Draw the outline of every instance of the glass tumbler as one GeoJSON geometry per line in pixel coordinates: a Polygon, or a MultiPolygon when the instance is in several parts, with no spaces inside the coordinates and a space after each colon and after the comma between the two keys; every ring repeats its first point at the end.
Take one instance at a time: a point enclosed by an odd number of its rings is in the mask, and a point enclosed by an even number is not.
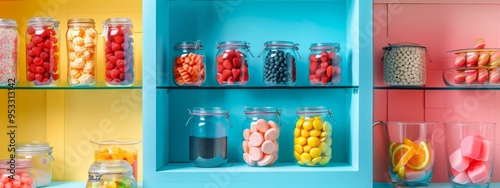
{"type": "Polygon", "coordinates": [[[388,167],[392,183],[395,187],[429,187],[432,176],[435,156],[434,151],[434,132],[438,123],[430,122],[395,122],[376,122],[383,125],[387,149],[387,153],[388,167]]]}
{"type": "Polygon", "coordinates": [[[453,187],[489,187],[491,180],[494,165],[495,131],[496,123],[480,122],[470,123],[445,123],[445,141],[448,171],[448,175],[453,187]]]}

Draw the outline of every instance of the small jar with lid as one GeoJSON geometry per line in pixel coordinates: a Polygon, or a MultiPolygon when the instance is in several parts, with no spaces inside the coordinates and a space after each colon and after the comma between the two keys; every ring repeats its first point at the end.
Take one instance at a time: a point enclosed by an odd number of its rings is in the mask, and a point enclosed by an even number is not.
{"type": "Polygon", "coordinates": [[[132,168],[128,162],[121,160],[107,160],[105,161],[95,161],[91,166],[88,171],[88,179],[87,183],[86,188],[107,188],[111,187],[118,188],[138,188],[136,180],[132,174],[132,168]]]}
{"type": "Polygon", "coordinates": [[[16,157],[22,159],[31,159],[33,164],[33,168],[36,174],[36,180],[37,186],[44,186],[48,185],[51,181],[52,177],[52,166],[54,159],[52,155],[52,147],[50,147],[48,143],[43,142],[39,142],[33,141],[35,142],[23,143],[16,145],[16,157]]]}
{"type": "Polygon", "coordinates": [[[301,166],[326,166],[332,157],[332,151],[331,147],[332,143],[332,124],[333,120],[332,115],[332,111],[322,106],[318,106],[316,107],[301,107],[297,108],[297,112],[298,117],[295,123],[296,127],[294,130],[294,156],[297,163],[301,166]]]}
{"type": "Polygon", "coordinates": [[[311,85],[339,85],[341,81],[341,61],[342,57],[340,53],[340,45],[337,43],[313,43],[310,48],[309,61],[309,80],[311,85]]]}
{"type": "Polygon", "coordinates": [[[0,18],[0,86],[16,85],[18,82],[18,76],[19,74],[17,66],[18,66],[18,52],[19,38],[18,25],[16,21],[12,19],[8,19],[0,18]]]}
{"type": "Polygon", "coordinates": [[[10,158],[12,159],[0,160],[0,177],[2,180],[0,183],[0,187],[8,188],[8,187],[37,188],[36,181],[36,175],[33,169],[33,165],[32,160],[28,159],[14,159],[10,158]]]}
{"type": "Polygon", "coordinates": [[[180,42],[175,44],[174,48],[175,52],[173,62],[173,76],[175,84],[179,86],[201,86],[205,79],[205,56],[202,43],[199,39],[198,41],[186,41],[180,42]]]}
{"type": "Polygon", "coordinates": [[[68,29],[66,35],[67,51],[68,61],[67,80],[69,85],[74,87],[77,86],[93,86],[97,83],[96,61],[97,41],[98,35],[95,27],[95,23],[93,19],[85,18],[76,18],[68,20],[68,29]]]}
{"type": "Polygon", "coordinates": [[[141,142],[141,140],[130,139],[126,138],[112,138],[114,139],[92,140],[91,142],[99,147],[95,151],[95,161],[109,160],[120,159],[125,161],[129,163],[132,168],[132,172],[133,176],[137,179],[137,174],[138,152],[135,146],[141,142]]]}
{"type": "Polygon", "coordinates": [[[105,82],[107,86],[132,86],[135,80],[134,63],[134,36],[132,19],[127,18],[109,18],[103,22],[104,31],[103,29],[105,57],[105,82]]]}
{"type": "Polygon", "coordinates": [[[59,33],[58,29],[59,22],[51,17],[34,17],[29,19],[26,35],[26,55],[27,81],[30,86],[55,86],[59,83],[60,75],[60,62],[59,33]]]}
{"type": "Polygon", "coordinates": [[[191,110],[189,110],[190,116],[186,124],[190,130],[189,143],[189,158],[193,166],[200,167],[217,167],[226,164],[228,160],[227,149],[227,138],[228,126],[232,126],[229,119],[230,115],[230,112],[219,107],[210,107],[208,108],[196,107],[191,110]]]}
{"type": "Polygon", "coordinates": [[[216,79],[219,85],[223,86],[228,85],[244,85],[248,82],[249,78],[248,66],[247,62],[250,54],[253,58],[253,56],[250,51],[250,46],[248,42],[242,41],[226,41],[222,42],[217,42],[218,51],[216,55],[216,79]]]}
{"type": "Polygon", "coordinates": [[[275,86],[283,85],[286,86],[293,85],[296,80],[296,57],[299,56],[298,51],[298,44],[288,41],[268,41],[264,43],[264,48],[259,57],[263,56],[263,78],[266,85],[275,86]]]}
{"type": "Polygon", "coordinates": [[[242,144],[243,154],[243,160],[250,166],[272,166],[278,159],[280,128],[280,110],[274,107],[245,107],[245,111],[246,119],[243,124],[243,140],[242,144]]]}

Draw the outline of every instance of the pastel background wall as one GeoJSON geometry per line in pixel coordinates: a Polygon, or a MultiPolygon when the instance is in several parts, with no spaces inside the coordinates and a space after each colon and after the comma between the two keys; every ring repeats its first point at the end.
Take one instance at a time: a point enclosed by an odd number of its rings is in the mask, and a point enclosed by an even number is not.
{"type": "MultiPolygon", "coordinates": [[[[142,139],[142,93],[140,89],[98,90],[47,90],[17,89],[16,94],[16,118],[18,123],[17,136],[17,143],[35,140],[48,141],[54,148],[55,165],[53,171],[53,179],[59,181],[87,181],[88,170],[94,159],[94,151],[97,147],[89,142],[91,140],[105,138],[122,137],[142,139]]],[[[68,19],[82,17],[95,19],[96,29],[100,35],[103,29],[102,23],[105,19],[113,17],[126,17],[131,18],[134,24],[136,85],[141,85],[142,75],[142,9],[142,0],[0,0],[0,18],[9,18],[17,20],[19,26],[20,38],[19,64],[20,70],[20,84],[25,84],[25,35],[28,19],[35,16],[51,16],[60,21],[59,30],[60,34],[61,76],[60,86],[67,86],[66,79],[67,58],[65,37],[68,19]]],[[[8,158],[7,150],[8,140],[6,134],[7,111],[7,90],[1,89],[0,97],[0,158],[8,158]]],[[[103,38],[99,38],[97,51],[98,61],[98,79],[102,82],[104,75],[104,61],[103,38]]],[[[142,144],[137,146],[139,151],[138,178],[142,182],[142,144]]]]}
{"type": "MultiPolygon", "coordinates": [[[[427,82],[426,87],[445,87],[442,77],[442,70],[452,66],[455,56],[449,50],[473,47],[477,38],[485,38],[487,48],[500,48],[500,2],[483,0],[472,3],[458,0],[452,1],[428,1],[424,0],[412,1],[400,1],[405,3],[387,3],[398,1],[375,0],[373,15],[374,23],[374,86],[383,86],[383,65],[381,61],[383,54],[382,48],[389,43],[406,42],[413,42],[427,47],[432,61],[427,63],[427,82]]],[[[396,90],[374,89],[374,120],[391,121],[433,121],[439,123],[436,140],[436,163],[432,182],[449,182],[446,167],[446,156],[444,152],[444,140],[443,123],[454,121],[488,121],[500,124],[500,91],[484,90],[396,90]]],[[[389,179],[388,175],[382,128],[374,127],[374,181],[385,181],[389,179]]],[[[493,174],[493,181],[500,181],[500,137],[497,137],[495,156],[495,168],[493,174]]],[[[497,127],[497,135],[500,133],[500,128],[497,127]]]]}

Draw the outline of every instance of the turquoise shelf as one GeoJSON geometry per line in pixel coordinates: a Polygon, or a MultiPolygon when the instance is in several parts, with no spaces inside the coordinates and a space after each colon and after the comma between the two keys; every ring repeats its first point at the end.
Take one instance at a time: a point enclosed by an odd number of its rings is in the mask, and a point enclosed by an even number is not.
{"type": "MultiPolygon", "coordinates": [[[[66,181],[62,182],[52,182],[48,185],[44,187],[57,188],[73,188],[82,187],[80,188],[86,187],[86,182],[73,182],[66,181]]],[[[142,188],[142,183],[138,183],[140,188],[142,188]]]]}

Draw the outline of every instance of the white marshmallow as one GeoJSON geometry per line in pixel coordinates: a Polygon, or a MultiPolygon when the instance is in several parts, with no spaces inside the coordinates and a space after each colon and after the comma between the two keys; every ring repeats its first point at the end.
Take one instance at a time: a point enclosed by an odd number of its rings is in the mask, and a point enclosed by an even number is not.
{"type": "Polygon", "coordinates": [[[75,68],[79,69],[83,67],[85,62],[81,59],[83,58],[76,58],[75,61],[70,62],[70,66],[71,68],[75,68]]]}

